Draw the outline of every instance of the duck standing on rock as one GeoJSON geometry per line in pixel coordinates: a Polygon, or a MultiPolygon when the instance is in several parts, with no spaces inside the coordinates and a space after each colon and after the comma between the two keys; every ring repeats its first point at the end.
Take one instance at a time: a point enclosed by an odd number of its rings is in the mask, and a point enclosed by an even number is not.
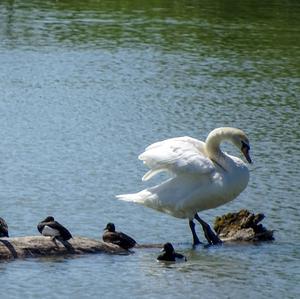
{"type": "Polygon", "coordinates": [[[240,129],[229,127],[222,127],[212,130],[204,142],[187,136],[168,139],[153,144],[147,147],[139,157],[150,169],[141,180],[146,181],[162,171],[171,174],[171,177],[158,185],[145,189],[137,193],[117,195],[117,199],[134,202],[178,218],[188,219],[193,238],[193,244],[196,245],[201,243],[196,233],[194,219],[195,219],[201,224],[206,238],[209,244],[218,244],[222,242],[206,222],[199,217],[197,212],[215,208],[233,200],[246,188],[249,180],[249,171],[246,165],[240,158],[227,154],[221,150],[220,145],[223,141],[229,141],[241,151],[248,163],[252,162],[249,154],[250,144],[246,134],[240,129]]]}
{"type": "Polygon", "coordinates": [[[104,242],[116,244],[122,248],[127,250],[135,246],[136,245],[136,241],[132,238],[124,233],[115,231],[115,225],[112,223],[108,223],[105,228],[104,230],[103,239],[104,242]]]}
{"type": "Polygon", "coordinates": [[[59,222],[55,221],[54,217],[50,216],[46,218],[38,224],[37,228],[40,233],[44,236],[49,236],[53,238],[53,242],[56,239],[66,241],[73,237],[72,236],[70,232],[62,225],[59,222]]]}
{"type": "Polygon", "coordinates": [[[162,250],[164,253],[158,256],[157,259],[159,261],[168,261],[172,262],[179,261],[187,261],[186,257],[183,255],[179,253],[175,252],[173,245],[170,243],[165,243],[162,250]]]}
{"type": "Polygon", "coordinates": [[[8,226],[6,222],[3,218],[0,217],[0,237],[9,237],[8,230],[8,226]]]}

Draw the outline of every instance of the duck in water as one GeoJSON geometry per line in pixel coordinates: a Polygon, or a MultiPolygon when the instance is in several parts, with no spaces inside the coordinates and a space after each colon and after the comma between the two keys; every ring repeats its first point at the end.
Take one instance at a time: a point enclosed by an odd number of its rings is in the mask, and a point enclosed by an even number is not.
{"type": "Polygon", "coordinates": [[[183,255],[179,253],[175,252],[175,251],[172,244],[170,243],[165,243],[162,250],[163,252],[163,254],[159,255],[157,258],[158,261],[168,261],[172,262],[179,261],[187,261],[186,257],[183,255]]]}

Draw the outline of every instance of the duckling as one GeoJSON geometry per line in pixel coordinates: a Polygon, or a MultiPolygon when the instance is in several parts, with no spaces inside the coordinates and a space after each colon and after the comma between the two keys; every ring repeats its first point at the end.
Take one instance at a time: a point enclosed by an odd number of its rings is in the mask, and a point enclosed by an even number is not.
{"type": "Polygon", "coordinates": [[[9,237],[8,230],[8,226],[6,222],[3,218],[0,217],[0,237],[9,237]]]}
{"type": "Polygon", "coordinates": [[[164,253],[158,256],[157,259],[159,261],[170,261],[174,262],[177,261],[187,261],[186,257],[183,255],[179,253],[176,253],[171,243],[165,243],[162,250],[164,253]]]}
{"type": "Polygon", "coordinates": [[[54,217],[50,216],[46,218],[38,224],[37,228],[40,233],[44,236],[49,236],[53,237],[53,242],[57,237],[57,239],[65,241],[69,240],[73,236],[71,234],[66,228],[56,221],[55,221],[54,217]]]}
{"type": "Polygon", "coordinates": [[[112,223],[108,223],[105,228],[104,230],[103,239],[104,242],[112,243],[117,245],[127,250],[135,246],[136,245],[136,241],[132,238],[124,233],[115,231],[115,225],[112,223]]]}

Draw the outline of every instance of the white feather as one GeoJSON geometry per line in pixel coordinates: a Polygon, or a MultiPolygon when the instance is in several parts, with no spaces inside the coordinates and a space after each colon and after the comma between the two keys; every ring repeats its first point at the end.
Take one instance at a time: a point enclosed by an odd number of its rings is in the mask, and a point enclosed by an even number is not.
{"type": "Polygon", "coordinates": [[[189,137],[177,137],[179,138],[174,138],[155,143],[147,147],[146,149],[138,158],[144,162],[151,170],[144,175],[143,180],[147,180],[162,171],[167,171],[176,174],[188,174],[201,175],[210,173],[214,170],[214,166],[211,160],[206,157],[204,143],[196,139],[189,137]]]}
{"type": "Polygon", "coordinates": [[[42,231],[42,235],[47,236],[51,236],[53,237],[61,235],[59,234],[61,233],[57,230],[50,227],[46,225],[45,225],[42,231]]]}
{"type": "Polygon", "coordinates": [[[222,152],[219,147],[221,141],[228,140],[238,146],[237,139],[242,138],[248,140],[245,134],[240,130],[233,128],[219,128],[211,132],[205,142],[189,137],[181,137],[169,139],[155,143],[147,147],[139,157],[150,169],[144,176],[142,180],[147,180],[163,170],[172,173],[173,177],[155,186],[133,194],[128,194],[118,195],[117,198],[121,200],[136,202],[176,217],[193,219],[194,215],[199,211],[214,208],[234,199],[237,195],[245,189],[248,183],[249,177],[249,173],[248,169],[242,160],[222,152]]]}

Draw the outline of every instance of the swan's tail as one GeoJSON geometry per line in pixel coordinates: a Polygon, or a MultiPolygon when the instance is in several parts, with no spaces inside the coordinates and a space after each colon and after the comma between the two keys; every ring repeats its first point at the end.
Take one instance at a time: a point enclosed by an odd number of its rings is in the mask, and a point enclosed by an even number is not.
{"type": "Polygon", "coordinates": [[[126,201],[133,202],[141,204],[145,204],[145,203],[149,198],[149,197],[153,195],[153,194],[146,189],[137,193],[131,194],[126,194],[116,195],[116,198],[120,200],[126,201]]]}

